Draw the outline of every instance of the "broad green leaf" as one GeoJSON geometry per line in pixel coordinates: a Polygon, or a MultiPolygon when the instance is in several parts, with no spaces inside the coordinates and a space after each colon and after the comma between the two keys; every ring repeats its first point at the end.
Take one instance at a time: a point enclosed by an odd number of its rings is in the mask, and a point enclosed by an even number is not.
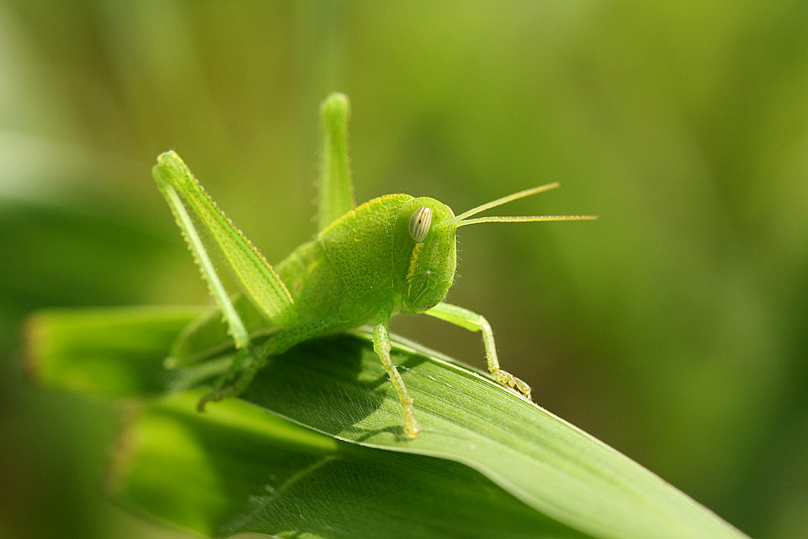
{"type": "Polygon", "coordinates": [[[549,519],[514,498],[478,472],[455,462],[362,447],[324,436],[233,398],[203,414],[195,412],[196,401],[203,393],[194,390],[150,404],[125,433],[113,471],[110,489],[115,497],[134,510],[177,527],[208,536],[251,532],[283,537],[465,537],[581,537],[579,533],[549,519]]]}
{"type": "MultiPolygon", "coordinates": [[[[391,494],[391,505],[411,504],[413,522],[430,522],[413,499],[428,496],[426,506],[446,508],[476,503],[457,494],[483,485],[496,485],[539,519],[527,527],[531,535],[563,535],[567,529],[596,537],[738,537],[742,534],[703,507],[628,458],[474,370],[397,337],[393,356],[413,397],[422,432],[414,441],[403,436],[399,401],[371,347],[367,333],[361,331],[308,341],[271,360],[240,400],[212,404],[207,415],[193,412],[199,389],[150,405],[134,431],[143,443],[133,445],[124,461],[154,466],[152,472],[118,474],[120,499],[149,515],[207,534],[236,529],[221,522],[254,522],[251,529],[277,533],[294,529],[318,537],[339,537],[350,528],[335,525],[332,532],[312,525],[319,517],[333,523],[333,504],[349,499],[357,509],[352,519],[373,522],[385,497],[377,493],[371,502],[358,499],[356,472],[332,476],[327,496],[315,505],[297,505],[284,499],[285,509],[250,512],[249,497],[263,500],[272,462],[289,444],[300,446],[302,453],[289,452],[288,459],[309,463],[288,473],[307,473],[314,447],[331,446],[340,457],[348,446],[366,458],[382,458],[361,488],[403,494],[406,502],[391,494]],[[169,480],[175,462],[192,461],[184,452],[213,467],[199,477],[211,477],[208,486],[220,509],[213,525],[204,519],[216,512],[204,503],[183,503],[184,516],[159,514],[159,509],[180,495],[187,477],[169,480]],[[168,444],[143,420],[171,411],[172,429],[185,434],[168,444]],[[265,467],[256,467],[262,456],[244,456],[246,443],[227,443],[246,433],[227,430],[243,428],[267,447],[265,467]],[[305,508],[306,518],[278,524],[290,507],[305,508]],[[468,488],[457,487],[452,496],[442,491],[441,481],[466,481],[468,488]],[[435,476],[433,487],[440,497],[429,498],[429,477],[409,478],[424,469],[435,476]],[[244,476],[232,473],[229,465],[220,470],[215,463],[224,461],[244,465],[244,476]],[[281,416],[309,429],[290,437],[291,430],[281,416]],[[199,434],[188,434],[191,425],[210,434],[203,445],[199,434]],[[245,479],[251,473],[262,479],[252,483],[245,479]],[[133,494],[147,488],[149,496],[133,494]],[[299,442],[300,437],[318,442],[299,442]]],[[[101,373],[119,367],[137,380],[156,379],[141,370],[162,369],[156,349],[143,350],[150,360],[115,353],[121,351],[113,345],[101,373]]],[[[158,377],[165,391],[191,388],[226,364],[226,356],[207,364],[208,372],[175,369],[158,377]]],[[[67,366],[82,359],[70,356],[78,348],[38,342],[36,350],[66,350],[37,357],[40,372],[72,372],[67,366]]],[[[143,328],[144,320],[135,318],[130,327],[122,323],[105,335],[112,344],[116,330],[125,344],[143,328]]],[[[39,338],[65,338],[69,332],[48,331],[49,317],[43,314],[33,326],[39,338]]],[[[119,384],[117,394],[154,395],[156,385],[119,384]]],[[[110,393],[110,389],[86,383],[78,389],[88,392],[110,393]]],[[[332,468],[330,464],[312,475],[315,481],[325,480],[319,475],[332,468]]],[[[76,341],[82,331],[78,322],[70,330],[78,332],[67,340],[76,341]]],[[[97,369],[98,362],[84,362],[83,368],[97,369]]],[[[494,511],[490,521],[506,526],[494,511]]],[[[163,327],[175,329],[177,320],[168,320],[163,327]]],[[[49,376],[50,384],[59,385],[58,376],[49,376]]],[[[443,536],[445,530],[434,529],[434,536],[443,536]]],[[[57,325],[67,327],[63,314],[57,325]]],[[[483,502],[473,513],[485,512],[483,502]]],[[[90,371],[85,378],[95,380],[90,371]]]]}

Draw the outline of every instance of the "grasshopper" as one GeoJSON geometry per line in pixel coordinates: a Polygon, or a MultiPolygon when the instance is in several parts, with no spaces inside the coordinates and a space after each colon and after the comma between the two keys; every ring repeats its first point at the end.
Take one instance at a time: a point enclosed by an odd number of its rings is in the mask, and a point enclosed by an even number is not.
{"type": "Polygon", "coordinates": [[[443,301],[453,282],[456,266],[456,229],[475,223],[586,220],[594,216],[540,216],[472,217],[489,209],[560,186],[554,183],[521,191],[479,206],[458,215],[437,199],[399,194],[385,195],[355,207],[347,153],[348,99],[342,94],[331,94],[321,105],[323,145],[319,183],[318,231],[314,239],[299,246],[274,269],[242,233],[225,215],[173,150],[160,155],[152,172],[159,188],[166,199],[224,319],[224,327],[218,319],[202,319],[188,327],[172,353],[174,362],[190,361],[191,349],[201,341],[212,343],[225,327],[235,352],[227,371],[215,381],[212,391],[201,398],[198,407],[201,412],[207,403],[243,393],[268,358],[308,339],[368,324],[373,325],[373,349],[381,360],[401,402],[405,434],[414,439],[420,430],[409,393],[390,356],[389,322],[395,313],[422,313],[482,334],[488,370],[496,381],[530,398],[531,388],[525,382],[500,368],[491,326],[483,316],[443,301]],[[211,249],[220,254],[242,292],[231,297],[211,259],[211,249]]]}

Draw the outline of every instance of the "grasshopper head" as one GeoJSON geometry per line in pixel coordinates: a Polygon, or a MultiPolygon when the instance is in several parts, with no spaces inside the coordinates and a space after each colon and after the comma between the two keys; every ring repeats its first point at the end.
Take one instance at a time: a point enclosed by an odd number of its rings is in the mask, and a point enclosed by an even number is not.
{"type": "Polygon", "coordinates": [[[560,187],[558,182],[517,192],[476,207],[456,216],[448,206],[434,199],[426,197],[412,199],[402,208],[397,220],[394,239],[394,255],[397,284],[403,296],[403,311],[423,312],[443,301],[453,281],[456,265],[456,229],[464,225],[492,222],[524,222],[590,220],[598,218],[590,215],[560,216],[510,216],[472,217],[486,210],[523,198],[560,187]]]}
{"type": "Polygon", "coordinates": [[[450,224],[455,215],[448,206],[432,198],[422,197],[413,199],[400,210],[395,227],[394,243],[395,277],[404,302],[403,310],[411,312],[423,312],[443,301],[453,281],[456,265],[456,255],[455,224],[450,224]]]}

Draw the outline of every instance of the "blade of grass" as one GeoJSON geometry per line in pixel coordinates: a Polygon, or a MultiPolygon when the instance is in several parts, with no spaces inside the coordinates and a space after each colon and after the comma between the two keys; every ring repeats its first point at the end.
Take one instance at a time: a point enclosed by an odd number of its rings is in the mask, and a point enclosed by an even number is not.
{"type": "MultiPolygon", "coordinates": [[[[422,434],[414,441],[403,436],[399,401],[373,351],[368,334],[360,331],[306,342],[270,360],[242,398],[247,403],[345,443],[383,451],[392,464],[399,459],[405,476],[415,457],[435,459],[446,466],[468,465],[550,522],[560,523],[580,532],[599,537],[741,537],[740,532],[650,472],[599,441],[475,371],[437,353],[397,338],[393,356],[414,399],[422,434]]],[[[70,327],[66,318],[39,316],[32,325],[34,337],[81,342],[80,333],[89,334],[90,350],[111,346],[100,372],[114,370],[116,364],[135,380],[153,380],[148,384],[117,384],[117,394],[148,395],[196,386],[203,377],[226,365],[226,356],[205,364],[208,372],[180,369],[165,373],[156,361],[166,355],[148,347],[148,361],[122,352],[147,322],[136,316],[128,327],[124,315],[113,331],[108,325],[105,339],[96,340],[93,323],[83,332],[80,327],[94,318],[84,312],[85,320],[70,327]],[[70,329],[61,332],[48,329],[54,319],[58,327],[70,329]],[[159,367],[161,375],[148,372],[159,367]],[[114,337],[120,331],[120,347],[114,337]]],[[[100,363],[82,360],[82,347],[40,342],[34,350],[52,351],[36,357],[40,372],[57,373],[47,379],[54,385],[60,385],[58,373],[86,369],[83,385],[66,376],[65,387],[109,394],[109,386],[93,387],[93,371],[100,363]]],[[[376,479],[391,489],[409,489],[408,481],[391,482],[382,474],[376,479]]],[[[176,329],[178,320],[168,321],[165,328],[176,329]]],[[[213,405],[211,409],[234,406],[227,402],[213,405]]],[[[195,418],[192,405],[188,400],[188,415],[195,418]]]]}
{"type": "Polygon", "coordinates": [[[412,441],[401,432],[400,403],[370,345],[370,334],[359,332],[309,342],[289,354],[275,357],[243,396],[245,400],[319,431],[363,445],[453,460],[474,468],[536,510],[585,533],[605,537],[738,537],[742,534],[702,506],[625,456],[469,367],[398,337],[395,343],[394,358],[413,397],[422,434],[412,441]]]}
{"type": "Polygon", "coordinates": [[[314,432],[236,399],[225,402],[205,414],[195,413],[195,405],[202,392],[191,391],[151,403],[126,430],[112,473],[111,492],[122,504],[149,517],[198,534],[214,536],[251,532],[283,537],[469,537],[582,537],[579,533],[549,519],[515,499],[479,473],[451,461],[371,449],[344,442],[314,432]]]}
{"type": "Polygon", "coordinates": [[[163,369],[163,363],[173,342],[182,329],[209,309],[194,307],[138,307],[124,308],[54,309],[41,311],[28,318],[25,328],[27,347],[27,368],[34,379],[44,386],[109,397],[145,396],[163,394],[179,373],[163,369]]]}

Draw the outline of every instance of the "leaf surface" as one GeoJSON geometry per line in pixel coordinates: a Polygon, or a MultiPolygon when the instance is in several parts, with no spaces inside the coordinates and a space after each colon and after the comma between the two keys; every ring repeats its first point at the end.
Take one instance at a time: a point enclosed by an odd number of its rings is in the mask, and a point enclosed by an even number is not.
{"type": "Polygon", "coordinates": [[[70,314],[42,314],[31,323],[36,363],[45,383],[85,392],[119,396],[164,397],[147,400],[143,414],[130,426],[115,467],[114,482],[118,499],[138,511],[205,535],[254,531],[273,534],[318,537],[521,536],[674,537],[739,537],[743,535],[693,500],[625,456],[471,368],[400,338],[394,340],[393,356],[414,399],[422,435],[411,441],[403,433],[399,402],[364,330],[308,341],[271,360],[241,398],[210,405],[208,414],[196,414],[195,403],[204,390],[194,387],[226,366],[227,356],[191,368],[163,371],[161,363],[182,320],[191,320],[193,309],[169,314],[156,310],[153,320],[138,310],[128,322],[121,311],[112,322],[102,314],[83,313],[71,321],[70,314]],[[152,335],[139,349],[129,346],[145,333],[152,335]],[[93,376],[118,369],[125,373],[118,377],[93,376]],[[107,319],[103,336],[95,333],[100,319],[107,319]],[[76,369],[85,372],[81,384],[74,383],[76,369]],[[108,362],[86,361],[85,354],[108,362]]]}

